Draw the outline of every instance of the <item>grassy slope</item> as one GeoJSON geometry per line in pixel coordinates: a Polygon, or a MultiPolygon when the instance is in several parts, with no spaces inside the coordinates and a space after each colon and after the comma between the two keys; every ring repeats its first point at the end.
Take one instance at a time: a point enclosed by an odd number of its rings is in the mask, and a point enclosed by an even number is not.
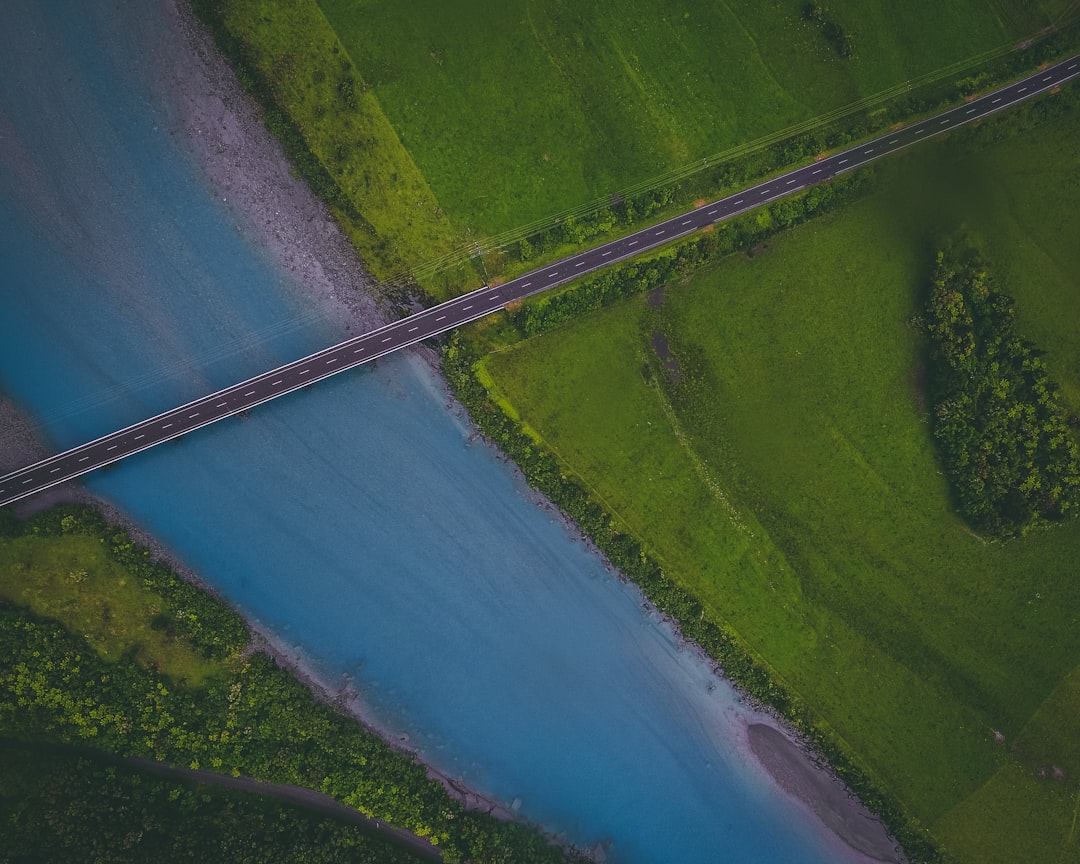
{"type": "Polygon", "coordinates": [[[371,90],[367,89],[314,0],[229,0],[221,9],[228,30],[249,46],[249,59],[273,85],[277,100],[303,130],[307,145],[375,231],[375,235],[346,219],[341,220],[371,271],[384,280],[397,274],[403,267],[444,254],[457,244],[458,237],[371,90]]]}
{"type": "Polygon", "coordinates": [[[152,618],[161,612],[161,598],[130,577],[125,569],[108,557],[99,539],[84,535],[67,535],[59,537],[28,536],[7,540],[0,539],[0,597],[28,607],[36,614],[55,618],[73,633],[80,634],[106,659],[116,661],[131,650],[143,666],[153,665],[174,679],[197,687],[208,677],[222,670],[220,664],[205,659],[184,640],[177,640],[151,626],[152,618]]]}
{"type": "Polygon", "coordinates": [[[483,236],[518,227],[846,104],[913,77],[1001,45],[1044,26],[1066,1],[1052,0],[1035,5],[1007,0],[990,5],[980,0],[887,4],[829,3],[830,15],[855,39],[856,57],[841,62],[819,32],[801,19],[802,0],[765,4],[749,0],[710,4],[623,0],[617,4],[567,4],[557,0],[369,2],[365,0],[318,0],[323,11],[454,224],[483,236]]]}
{"type": "MultiPolygon", "coordinates": [[[[981,543],[952,515],[919,397],[917,337],[906,324],[916,309],[929,251],[920,218],[897,218],[886,195],[792,232],[755,260],[733,259],[671,291],[659,311],[635,300],[490,358],[486,365],[503,394],[678,578],[693,589],[808,701],[934,834],[968,861],[1065,860],[1079,852],[1071,828],[1080,772],[1075,708],[1080,700],[1080,586],[1073,577],[1080,548],[1080,524],[997,547],[981,543]],[[673,389],[674,412],[643,373],[654,328],[663,328],[683,363],[686,387],[673,389]],[[1066,780],[1043,779],[1057,765],[1066,780]]],[[[961,214],[989,251],[1019,305],[1022,331],[1048,349],[1050,367],[1070,395],[1080,387],[1075,332],[1079,255],[1072,241],[1080,232],[1069,181],[1080,169],[1074,118],[1000,146],[978,158],[981,192],[961,214]]]]}

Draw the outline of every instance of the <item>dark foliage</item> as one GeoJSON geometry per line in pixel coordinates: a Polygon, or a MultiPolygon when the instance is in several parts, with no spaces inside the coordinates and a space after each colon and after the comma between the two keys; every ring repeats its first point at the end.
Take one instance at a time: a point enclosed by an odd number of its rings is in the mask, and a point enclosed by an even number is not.
{"type": "Polygon", "coordinates": [[[1068,425],[1069,416],[1038,349],[1014,332],[1014,300],[995,290],[992,278],[973,250],[949,247],[938,253],[926,315],[926,329],[931,341],[934,434],[961,511],[976,529],[998,539],[1028,532],[1036,526],[1080,513],[1080,450],[1068,425]]]}
{"type": "Polygon", "coordinates": [[[8,864],[147,862],[162,864],[185,861],[279,864],[417,864],[423,859],[364,829],[299,806],[291,806],[260,795],[223,790],[189,781],[171,779],[71,749],[45,748],[9,741],[0,743],[0,834],[3,838],[0,860],[8,864]]]}

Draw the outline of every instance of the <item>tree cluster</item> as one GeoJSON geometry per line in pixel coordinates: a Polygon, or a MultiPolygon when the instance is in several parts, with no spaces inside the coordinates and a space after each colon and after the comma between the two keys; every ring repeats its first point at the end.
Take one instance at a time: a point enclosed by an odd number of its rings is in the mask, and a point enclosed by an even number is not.
{"type": "Polygon", "coordinates": [[[869,173],[861,172],[813,187],[803,194],[775,202],[751,217],[745,217],[662,251],[650,258],[607,269],[558,293],[548,293],[525,303],[509,314],[508,320],[523,339],[534,336],[582,315],[630,296],[655,289],[671,279],[687,275],[708,261],[730,252],[749,249],[781,230],[800,223],[813,216],[825,213],[856,197],[868,182],[869,173]]]}
{"type": "Polygon", "coordinates": [[[302,808],[250,793],[226,791],[188,781],[166,778],[68,748],[45,748],[9,741],[0,743],[0,835],[3,839],[0,861],[11,864],[155,862],[223,861],[235,864],[419,864],[424,860],[363,828],[302,808]]]}
{"type": "Polygon", "coordinates": [[[850,35],[837,23],[820,3],[812,2],[805,4],[802,11],[803,19],[817,27],[825,40],[833,49],[839,58],[848,59],[854,55],[854,43],[850,35]]]}
{"type": "Polygon", "coordinates": [[[996,291],[992,278],[974,251],[950,246],[938,252],[926,314],[926,328],[931,344],[934,433],[961,512],[974,528],[996,539],[1023,534],[1039,525],[1080,513],[1080,450],[1069,427],[1070,416],[1042,358],[1042,352],[1015,332],[1014,300],[996,291]]]}

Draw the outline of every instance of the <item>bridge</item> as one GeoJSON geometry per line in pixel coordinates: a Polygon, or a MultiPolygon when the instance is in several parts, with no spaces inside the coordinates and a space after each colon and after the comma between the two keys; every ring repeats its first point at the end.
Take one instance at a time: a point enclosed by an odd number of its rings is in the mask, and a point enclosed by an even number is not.
{"type": "Polygon", "coordinates": [[[0,506],[11,503],[306,386],[483,317],[515,302],[670,242],[691,233],[795,193],[930,138],[1050,91],[1080,74],[1079,54],[1016,82],[938,114],[765,181],[695,209],[533,271],[498,286],[487,286],[256,376],[120,430],[25,467],[0,478],[0,506]]]}

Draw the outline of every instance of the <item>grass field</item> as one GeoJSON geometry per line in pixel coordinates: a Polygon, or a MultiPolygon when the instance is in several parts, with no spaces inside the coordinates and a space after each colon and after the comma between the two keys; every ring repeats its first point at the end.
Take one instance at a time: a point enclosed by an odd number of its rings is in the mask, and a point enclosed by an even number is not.
{"type": "Polygon", "coordinates": [[[143,666],[153,665],[163,673],[196,687],[221,669],[220,664],[206,659],[194,650],[187,641],[170,638],[166,631],[153,628],[152,621],[161,611],[161,598],[131,578],[125,569],[110,559],[98,538],[84,535],[67,535],[59,537],[27,536],[0,541],[0,597],[28,607],[36,614],[56,619],[75,634],[81,635],[106,659],[116,661],[131,651],[143,666]]]}
{"type": "Polygon", "coordinates": [[[412,271],[431,295],[443,298],[488,279],[508,263],[490,252],[486,263],[471,259],[479,241],[542,222],[722,152],[873,96],[885,89],[1008,45],[1049,25],[1071,6],[1071,0],[964,0],[886,4],[852,1],[828,4],[825,15],[853,41],[853,55],[843,60],[818,23],[805,20],[803,0],[690,4],[659,0],[622,0],[614,4],[567,4],[557,0],[371,2],[364,0],[192,0],[217,30],[243,77],[264,82],[260,90],[291,119],[270,124],[306,153],[304,174],[330,198],[340,186],[340,221],[376,277],[392,282],[412,271]]]}
{"type": "Polygon", "coordinates": [[[935,178],[931,187],[913,181],[777,238],[752,258],[737,256],[650,301],[641,297],[487,358],[483,370],[518,413],[664,565],[669,574],[687,586],[821,716],[869,770],[943,846],[964,862],[1080,861],[1074,818],[1080,799],[1080,583],[1075,579],[1080,546],[1080,522],[1002,545],[984,543],[953,514],[923,405],[920,337],[909,322],[918,311],[938,220],[964,222],[1018,303],[1020,331],[1046,349],[1048,365],[1076,410],[1080,381],[1076,324],[1080,317],[1080,220],[1075,211],[1080,122],[1075,110],[1064,120],[978,153],[960,166],[910,165],[914,176],[935,178]],[[667,340],[680,368],[665,373],[655,356],[655,333],[667,340]]]}
{"type": "Polygon", "coordinates": [[[368,2],[362,0],[318,0],[321,8],[453,224],[485,236],[535,221],[878,92],[883,89],[1030,34],[1051,21],[1068,3],[1062,0],[1033,3],[962,0],[897,4],[850,2],[828,4],[828,15],[854,39],[855,55],[844,61],[803,14],[804,0],[764,4],[750,0],[697,4],[664,0],[621,0],[617,3],[568,4],[555,0],[368,2]]]}

